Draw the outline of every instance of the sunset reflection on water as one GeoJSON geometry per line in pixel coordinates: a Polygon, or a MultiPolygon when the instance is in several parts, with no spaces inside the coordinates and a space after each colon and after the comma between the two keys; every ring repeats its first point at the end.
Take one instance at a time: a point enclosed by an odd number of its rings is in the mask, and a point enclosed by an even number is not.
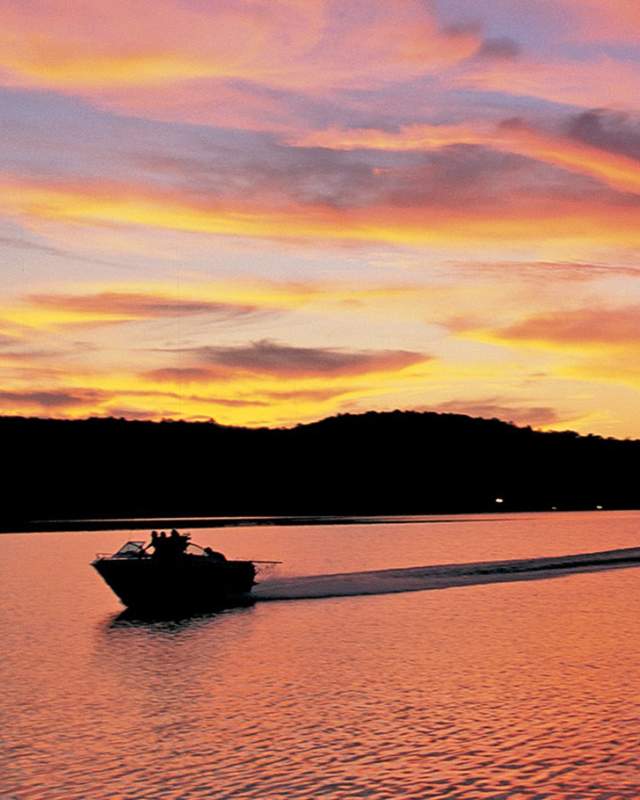
{"type": "MultiPolygon", "coordinates": [[[[267,603],[184,620],[145,622],[121,618],[117,602],[87,565],[95,550],[112,550],[127,534],[111,533],[2,536],[2,689],[4,797],[34,800],[196,798],[455,798],[484,800],[502,798],[636,798],[640,795],[638,694],[640,569],[625,569],[525,583],[509,583],[405,594],[267,603]]],[[[450,525],[399,525],[325,529],[287,528],[197,533],[194,538],[239,556],[289,556],[287,570],[293,574],[413,564],[468,560],[575,552],[638,545],[639,513],[498,519],[490,526],[463,519],[450,525]]]]}

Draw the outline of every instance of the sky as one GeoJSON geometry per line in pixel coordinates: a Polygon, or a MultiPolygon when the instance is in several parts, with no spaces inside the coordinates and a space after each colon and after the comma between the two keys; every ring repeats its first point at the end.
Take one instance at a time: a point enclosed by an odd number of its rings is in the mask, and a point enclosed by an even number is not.
{"type": "Polygon", "coordinates": [[[629,0],[140,0],[111,4],[96,0],[1,0],[0,19],[0,413],[47,417],[215,420],[221,424],[289,426],[338,413],[411,409],[494,417],[533,427],[640,439],[640,2],[629,0]]]}

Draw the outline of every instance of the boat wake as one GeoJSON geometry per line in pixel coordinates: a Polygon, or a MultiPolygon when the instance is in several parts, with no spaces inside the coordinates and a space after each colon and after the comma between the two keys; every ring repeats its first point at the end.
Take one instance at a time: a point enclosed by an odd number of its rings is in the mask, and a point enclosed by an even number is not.
{"type": "Polygon", "coordinates": [[[253,588],[252,597],[260,601],[270,601],[384,594],[437,589],[480,584],[551,578],[580,573],[636,566],[640,565],[640,547],[572,555],[514,560],[428,566],[333,574],[268,579],[253,588]]]}

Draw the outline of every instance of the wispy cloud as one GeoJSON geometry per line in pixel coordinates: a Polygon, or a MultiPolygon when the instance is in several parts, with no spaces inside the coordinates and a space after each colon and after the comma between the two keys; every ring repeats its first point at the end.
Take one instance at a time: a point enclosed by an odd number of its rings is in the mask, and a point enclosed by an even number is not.
{"type": "Polygon", "coordinates": [[[50,390],[36,391],[32,390],[20,391],[0,391],[0,404],[4,407],[21,409],[25,408],[53,412],[85,407],[92,410],[97,405],[109,400],[114,394],[102,390],[90,389],[82,389],[70,390],[63,389],[59,390],[50,390]]]}
{"type": "Polygon", "coordinates": [[[40,242],[14,237],[0,236],[0,246],[22,250],[34,253],[40,253],[62,259],[100,266],[115,267],[121,270],[128,268],[122,264],[118,262],[82,254],[40,242]]]}
{"type": "Polygon", "coordinates": [[[97,294],[83,295],[55,294],[45,295],[41,294],[28,296],[28,302],[37,307],[66,311],[83,315],[96,314],[125,319],[146,319],[200,315],[206,314],[221,319],[231,319],[255,314],[261,310],[255,305],[237,305],[226,303],[150,294],[119,292],[102,292],[97,294]]]}

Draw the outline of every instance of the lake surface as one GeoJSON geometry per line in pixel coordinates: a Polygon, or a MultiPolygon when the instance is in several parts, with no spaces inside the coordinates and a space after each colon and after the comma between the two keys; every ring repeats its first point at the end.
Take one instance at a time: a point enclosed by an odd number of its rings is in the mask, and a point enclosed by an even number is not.
{"type": "MultiPolygon", "coordinates": [[[[0,740],[0,797],[18,800],[143,800],[324,798],[506,800],[525,798],[636,800],[640,795],[640,568],[618,569],[525,582],[501,583],[392,594],[274,601],[177,622],[130,622],[119,618],[119,602],[88,564],[97,551],[112,551],[141,532],[0,535],[0,740]]],[[[298,576],[571,554],[640,546],[640,512],[594,512],[451,518],[385,524],[243,528],[194,531],[193,540],[239,558],[281,559],[286,562],[260,584],[263,595],[298,576]]]]}

